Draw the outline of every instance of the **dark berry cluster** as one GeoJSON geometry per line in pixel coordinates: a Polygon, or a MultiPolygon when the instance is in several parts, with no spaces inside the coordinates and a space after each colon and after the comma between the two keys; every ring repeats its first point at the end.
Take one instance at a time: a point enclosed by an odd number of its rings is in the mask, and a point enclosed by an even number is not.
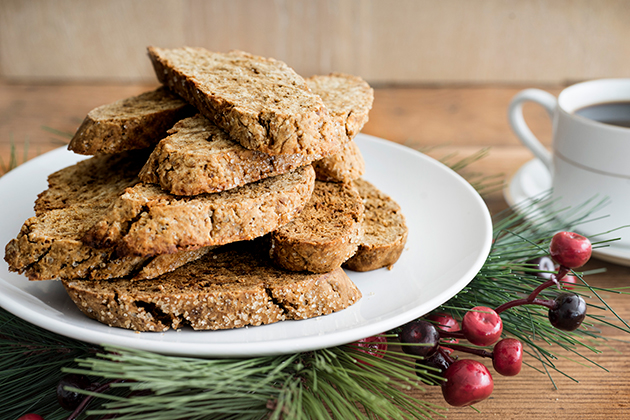
{"type": "Polygon", "coordinates": [[[526,298],[510,301],[494,309],[482,306],[474,307],[465,314],[460,325],[452,316],[442,313],[432,314],[422,319],[412,321],[401,328],[399,337],[404,353],[421,358],[417,362],[419,377],[425,373],[420,366],[432,367],[442,374],[441,389],[446,402],[454,406],[464,406],[476,403],[488,397],[493,391],[493,377],[483,363],[469,359],[457,359],[450,355],[455,350],[491,358],[494,370],[505,377],[519,374],[522,365],[523,345],[519,340],[512,338],[501,339],[503,326],[500,314],[507,309],[521,305],[533,304],[547,307],[549,322],[556,328],[571,332],[580,326],[586,315],[586,304],[581,296],[571,293],[562,293],[552,300],[537,298],[541,291],[553,285],[575,283],[575,277],[567,275],[571,270],[583,266],[591,257],[591,243],[586,237],[570,232],[559,232],[552,238],[549,249],[551,258],[545,257],[532,261],[542,271],[540,276],[547,279],[526,298]],[[492,352],[476,347],[471,347],[458,343],[461,338],[474,345],[482,347],[493,346],[492,352]]]}

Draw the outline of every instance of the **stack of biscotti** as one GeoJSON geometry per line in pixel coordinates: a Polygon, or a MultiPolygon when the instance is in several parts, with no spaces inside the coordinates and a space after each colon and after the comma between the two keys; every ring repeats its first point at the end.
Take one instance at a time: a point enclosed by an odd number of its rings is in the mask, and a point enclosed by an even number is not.
{"type": "Polygon", "coordinates": [[[374,193],[357,178],[363,174],[363,158],[352,140],[366,122],[373,98],[372,89],[360,78],[340,73],[303,79],[282,62],[241,52],[214,53],[198,48],[162,49],[149,47],[149,55],[163,88],[91,110],[68,147],[71,151],[94,156],[49,176],[49,188],[37,198],[34,217],[27,220],[16,238],[7,245],[5,258],[11,270],[26,274],[32,280],[61,279],[74,303],[88,316],[109,325],[144,331],[162,331],[190,324],[194,329],[224,329],[323,315],[346,308],[362,296],[341,268],[342,263],[357,271],[392,265],[398,255],[381,260],[373,254],[366,265],[360,257],[368,249],[376,256],[374,242],[400,256],[407,233],[399,208],[394,210],[397,227],[395,242],[369,225],[381,226],[389,233],[390,215],[370,215],[374,193]]]}

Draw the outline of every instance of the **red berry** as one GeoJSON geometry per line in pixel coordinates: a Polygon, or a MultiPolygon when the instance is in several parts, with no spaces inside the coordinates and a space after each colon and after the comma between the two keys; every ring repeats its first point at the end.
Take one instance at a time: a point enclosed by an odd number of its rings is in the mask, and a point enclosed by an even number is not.
{"type": "Polygon", "coordinates": [[[416,346],[402,346],[402,350],[406,353],[412,355],[424,357],[430,356],[436,352],[439,345],[439,334],[434,325],[427,321],[421,320],[415,320],[404,325],[401,329],[399,336],[399,340],[403,343],[416,344],[421,344],[416,346]]]}
{"type": "Polygon", "coordinates": [[[516,376],[521,370],[522,364],[523,348],[522,344],[519,340],[512,338],[508,338],[501,340],[494,346],[493,355],[493,368],[500,374],[506,376],[516,376]]]}
{"type": "Polygon", "coordinates": [[[492,309],[487,307],[479,306],[467,312],[464,317],[462,323],[462,330],[467,340],[474,345],[485,346],[492,345],[500,338],[502,331],[502,322],[501,317],[492,309]]]}
{"type": "MultiPolygon", "coordinates": [[[[383,358],[386,353],[387,349],[387,339],[382,336],[371,336],[359,340],[353,344],[357,346],[359,351],[363,352],[376,357],[383,358]]],[[[368,365],[370,364],[359,359],[359,363],[363,363],[368,365]]]]}
{"type": "Polygon", "coordinates": [[[571,232],[564,231],[555,234],[552,239],[550,245],[550,256],[559,264],[568,268],[575,268],[583,266],[590,259],[592,250],[591,242],[584,236],[571,232]]]}
{"type": "Polygon", "coordinates": [[[41,416],[37,414],[29,413],[30,414],[26,414],[17,419],[18,420],[43,420],[45,419],[41,416]]]}
{"type": "Polygon", "coordinates": [[[483,400],[490,396],[493,390],[493,380],[491,375],[487,368],[482,364],[476,361],[468,359],[462,359],[452,364],[444,373],[445,382],[441,385],[443,396],[447,403],[453,406],[468,406],[483,400]]]}
{"type": "Polygon", "coordinates": [[[562,284],[563,288],[568,290],[572,290],[575,288],[570,285],[578,284],[577,283],[578,278],[575,276],[571,274],[566,274],[568,275],[564,276],[560,282],[562,284]]]}
{"type": "Polygon", "coordinates": [[[444,331],[456,332],[460,330],[460,326],[458,322],[450,315],[445,313],[436,313],[428,316],[427,319],[433,322],[436,327],[444,331]]]}
{"type": "MultiPolygon", "coordinates": [[[[460,326],[456,319],[449,314],[443,313],[435,313],[428,316],[427,319],[433,322],[435,326],[439,329],[444,331],[455,332],[460,331],[460,326]]],[[[455,344],[459,343],[459,339],[453,338],[446,338],[442,339],[443,343],[451,343],[455,344]]],[[[448,353],[452,352],[452,349],[442,346],[443,349],[448,353]]]]}

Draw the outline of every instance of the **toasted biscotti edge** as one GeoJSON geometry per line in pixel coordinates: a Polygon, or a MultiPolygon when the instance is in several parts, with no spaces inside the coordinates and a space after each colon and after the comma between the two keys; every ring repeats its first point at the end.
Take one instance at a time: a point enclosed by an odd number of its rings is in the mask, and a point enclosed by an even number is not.
{"type": "Polygon", "coordinates": [[[349,141],[343,146],[342,151],[334,155],[313,162],[313,166],[315,170],[317,179],[322,181],[348,183],[362,176],[365,171],[365,162],[357,144],[353,141],[349,141]]]}
{"type": "Polygon", "coordinates": [[[273,156],[257,151],[247,149],[235,141],[230,136],[201,114],[176,122],[168,132],[169,136],[160,141],[152,152],[138,177],[145,182],[159,184],[164,190],[176,195],[190,196],[205,193],[221,192],[269,177],[279,175],[309,164],[320,157],[319,155],[286,154],[273,156]]]}
{"type": "Polygon", "coordinates": [[[167,131],[176,122],[195,113],[195,109],[165,87],[161,87],[155,90],[98,107],[89,112],[68,145],[68,149],[76,153],[86,155],[112,154],[128,150],[147,148],[154,145],[165,136],[167,131]],[[118,115],[112,115],[119,109],[118,115]]]}
{"type": "Polygon", "coordinates": [[[340,125],[344,127],[347,140],[352,140],[360,131],[367,122],[369,118],[369,112],[373,106],[374,94],[373,90],[365,80],[358,76],[342,73],[332,73],[328,75],[316,75],[305,79],[308,86],[314,93],[320,96],[332,116],[340,125]]]}
{"type": "MultiPolygon", "coordinates": [[[[272,155],[285,154],[316,154],[325,156],[337,153],[345,141],[345,134],[342,126],[330,116],[320,97],[311,92],[303,78],[283,62],[270,58],[256,56],[240,51],[232,51],[228,53],[214,53],[201,48],[164,49],[149,46],[148,53],[159,81],[168,86],[194,106],[203,114],[247,148],[272,155]],[[214,57],[221,60],[234,61],[239,68],[239,72],[232,72],[229,78],[215,75],[220,81],[216,83],[209,74],[216,73],[214,68],[208,68],[208,62],[212,65],[214,57]],[[244,86],[248,88],[248,103],[224,93],[244,86]],[[285,103],[293,105],[302,104],[299,113],[281,105],[285,103]],[[266,69],[278,72],[271,77],[263,77],[266,69]],[[195,60],[204,61],[203,65],[193,66],[195,60]],[[198,71],[199,67],[207,72],[202,76],[198,71]],[[176,62],[185,55],[184,63],[176,62]],[[235,74],[244,78],[234,80],[235,74]],[[277,97],[267,98],[267,93],[277,97]],[[254,92],[261,92],[258,99],[254,92]],[[268,107],[276,102],[278,106],[268,107]]],[[[216,68],[222,70],[227,66],[222,64],[216,68]]]]}
{"type": "Polygon", "coordinates": [[[287,272],[272,266],[268,259],[256,252],[239,250],[234,253],[224,248],[211,252],[201,259],[151,281],[114,280],[110,281],[64,280],[63,284],[72,300],[85,315],[107,325],[141,331],[163,331],[188,325],[197,330],[216,330],[268,324],[289,319],[306,319],[342,310],[357,302],[362,294],[341,268],[322,274],[287,272]]]}
{"type": "Polygon", "coordinates": [[[354,256],[344,263],[343,267],[355,271],[369,271],[385,267],[391,267],[400,257],[405,247],[408,235],[408,229],[401,208],[393,199],[382,192],[369,182],[363,179],[358,179],[354,182],[365,203],[365,210],[363,224],[363,235],[360,239],[360,244],[354,256]]]}
{"type": "Polygon", "coordinates": [[[285,269],[293,271],[307,271],[315,273],[324,273],[339,267],[356,252],[362,232],[362,224],[364,208],[361,197],[355,187],[351,184],[333,183],[316,181],[315,188],[309,201],[298,217],[270,234],[270,249],[269,254],[274,263],[285,269]]]}
{"type": "Polygon", "coordinates": [[[252,239],[263,235],[289,222],[300,212],[311,196],[315,181],[314,169],[309,165],[287,173],[218,193],[187,197],[172,196],[153,184],[140,184],[128,189],[110,208],[107,214],[94,224],[82,239],[86,244],[95,247],[115,247],[120,255],[148,256],[173,253],[183,250],[252,239]]]}

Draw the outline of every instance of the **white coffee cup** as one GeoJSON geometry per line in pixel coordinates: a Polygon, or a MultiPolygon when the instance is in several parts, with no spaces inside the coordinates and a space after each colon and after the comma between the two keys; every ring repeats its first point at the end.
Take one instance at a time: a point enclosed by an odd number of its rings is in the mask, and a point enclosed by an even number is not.
{"type": "MultiPolygon", "coordinates": [[[[602,216],[602,218],[579,226],[578,231],[587,236],[597,235],[630,224],[630,128],[603,122],[577,114],[585,112],[585,108],[600,104],[630,103],[630,79],[602,79],[575,84],[563,90],[557,98],[547,92],[536,89],[528,89],[520,92],[511,101],[508,111],[508,118],[513,130],[522,143],[545,165],[551,176],[552,197],[557,200],[560,206],[570,206],[574,208],[594,199],[609,197],[609,204],[594,213],[593,218],[602,216]],[[553,136],[551,153],[536,138],[528,127],[523,117],[522,106],[527,101],[540,104],[547,112],[552,120],[553,136]]],[[[614,242],[615,247],[630,247],[630,228],[625,228],[608,235],[599,236],[597,240],[621,237],[619,241],[614,242]]]]}

